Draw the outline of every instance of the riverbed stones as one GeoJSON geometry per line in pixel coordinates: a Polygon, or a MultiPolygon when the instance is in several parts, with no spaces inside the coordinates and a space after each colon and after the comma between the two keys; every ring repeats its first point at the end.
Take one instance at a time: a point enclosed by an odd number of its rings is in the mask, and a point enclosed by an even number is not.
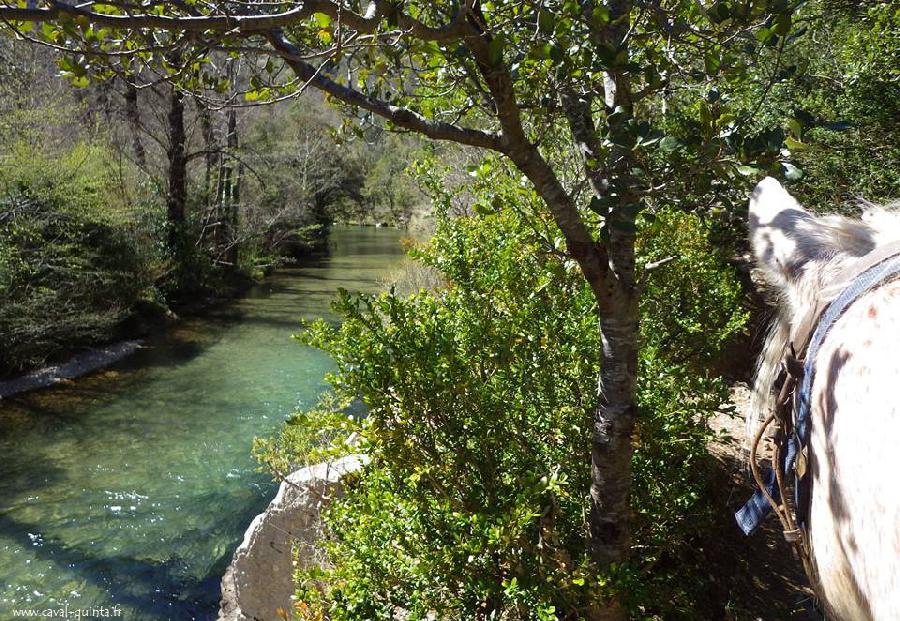
{"type": "Polygon", "coordinates": [[[330,501],[341,493],[340,481],[344,476],[361,468],[368,461],[365,455],[351,455],[331,462],[318,464],[295,471],[285,479],[265,512],[256,516],[245,533],[222,580],[222,597],[218,621],[279,621],[279,608],[290,613],[292,606],[293,582],[292,549],[298,549],[298,564],[308,567],[321,562],[321,552],[317,545],[322,531],[321,512],[330,501]]]}

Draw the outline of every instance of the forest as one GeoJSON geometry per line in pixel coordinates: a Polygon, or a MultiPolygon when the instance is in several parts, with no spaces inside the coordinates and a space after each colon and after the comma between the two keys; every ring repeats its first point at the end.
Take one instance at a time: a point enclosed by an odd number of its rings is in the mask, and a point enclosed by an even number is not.
{"type": "MultiPolygon", "coordinates": [[[[53,492],[31,493],[34,473],[9,457],[0,516],[0,612],[125,602],[127,619],[215,619],[221,574],[250,520],[292,472],[352,455],[366,458],[322,509],[314,550],[294,543],[290,603],[232,619],[439,620],[804,619],[818,606],[831,619],[892,619],[891,596],[866,602],[867,617],[845,613],[827,586],[807,578],[777,526],[743,539],[731,517],[751,491],[743,415],[769,321],[796,299],[779,294],[754,243],[756,183],[775,177],[808,212],[830,234],[881,204],[889,214],[900,202],[900,4],[895,0],[375,0],[58,2],[0,0],[0,380],[15,380],[130,338],[146,343],[133,365],[0,402],[0,442],[70,447],[105,429],[158,463],[169,453],[133,420],[166,421],[160,437],[182,433],[196,448],[170,448],[210,480],[191,498],[221,514],[250,487],[256,489],[225,526],[189,519],[164,537],[185,540],[163,559],[129,546],[158,521],[117,497],[60,516],[28,504],[53,492]],[[86,525],[99,519],[115,547],[85,562],[86,525]],[[33,576],[21,567],[37,531],[56,552],[34,557],[51,568],[33,576]],[[180,423],[179,407],[234,412],[234,417],[180,423]],[[282,391],[284,403],[252,425],[242,423],[282,391]],[[269,326],[238,344],[226,335],[254,322],[269,326]],[[156,590],[114,586],[143,570],[156,590]],[[256,317],[246,304],[260,296],[283,306],[256,317]],[[203,368],[207,353],[226,344],[233,348],[203,368]],[[233,453],[234,465],[216,470],[220,451],[233,453]],[[151,357],[175,338],[172,360],[151,357]],[[157,397],[134,398],[152,379],[157,397]],[[119,398],[122,418],[103,418],[119,398]]],[[[53,467],[108,495],[100,457],[86,456],[53,467]]],[[[115,483],[141,499],[141,478],[115,483]]],[[[787,282],[803,268],[782,265],[787,282]]]]}

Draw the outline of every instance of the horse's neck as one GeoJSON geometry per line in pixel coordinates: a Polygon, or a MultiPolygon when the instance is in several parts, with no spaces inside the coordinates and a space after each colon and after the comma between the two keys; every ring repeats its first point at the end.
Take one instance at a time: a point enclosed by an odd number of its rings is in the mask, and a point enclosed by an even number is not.
{"type": "Polygon", "coordinates": [[[811,318],[814,322],[819,313],[858,277],[863,272],[890,257],[900,254],[900,239],[882,239],[881,243],[863,256],[839,255],[821,263],[811,262],[805,269],[795,288],[791,292],[788,320],[793,334],[802,322],[811,318]]]}

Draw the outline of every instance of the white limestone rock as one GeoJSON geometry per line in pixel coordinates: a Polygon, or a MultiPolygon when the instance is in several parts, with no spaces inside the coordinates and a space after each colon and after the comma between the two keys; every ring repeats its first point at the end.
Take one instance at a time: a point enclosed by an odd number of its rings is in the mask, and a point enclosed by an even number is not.
{"type": "Polygon", "coordinates": [[[299,548],[299,562],[307,567],[319,563],[321,559],[317,544],[321,535],[321,512],[330,500],[341,493],[340,482],[344,475],[358,470],[368,461],[365,455],[351,455],[332,462],[313,465],[290,474],[282,484],[266,511],[256,516],[247,530],[222,580],[222,596],[218,621],[279,621],[278,608],[291,611],[293,588],[292,545],[299,548]]]}

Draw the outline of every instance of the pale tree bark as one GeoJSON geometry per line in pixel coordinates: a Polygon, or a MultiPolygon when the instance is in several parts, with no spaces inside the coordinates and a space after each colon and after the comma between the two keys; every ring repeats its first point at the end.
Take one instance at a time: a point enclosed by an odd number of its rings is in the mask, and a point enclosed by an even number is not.
{"type": "MultiPolygon", "coordinates": [[[[615,192],[607,222],[609,234],[609,262],[617,283],[615,292],[610,294],[608,308],[601,307],[600,325],[603,349],[599,383],[600,401],[593,427],[591,474],[591,526],[592,557],[605,566],[625,560],[629,552],[632,473],[632,437],[637,416],[636,385],[638,365],[639,315],[639,292],[636,284],[635,261],[635,228],[637,196],[629,179],[632,152],[614,140],[605,166],[593,169],[586,163],[586,174],[597,197],[602,199],[614,186],[615,192]],[[607,178],[601,179],[597,169],[604,170],[607,178]]],[[[625,131],[624,123],[634,114],[629,75],[619,69],[610,69],[604,76],[603,99],[607,109],[610,135],[615,136],[625,131]]],[[[610,14],[610,25],[594,32],[596,43],[627,53],[628,16],[631,11],[631,0],[612,0],[606,4],[610,14]]],[[[596,139],[589,132],[583,135],[573,128],[573,136],[594,144],[596,139]]],[[[584,9],[588,14],[588,23],[595,23],[590,14],[592,3],[585,3],[584,9]]],[[[609,618],[624,618],[624,611],[619,609],[609,618]]],[[[594,130],[593,121],[586,130],[594,130]]]]}
{"type": "MultiPolygon", "coordinates": [[[[591,459],[591,517],[590,522],[593,559],[604,565],[621,562],[626,558],[630,543],[629,527],[632,447],[631,439],[636,419],[636,384],[638,357],[639,315],[639,292],[636,285],[634,220],[629,213],[615,215],[615,222],[609,222],[609,264],[617,283],[606,292],[599,319],[603,347],[599,383],[600,400],[593,427],[591,459]]],[[[595,197],[606,198],[610,189],[609,168],[595,165],[601,160],[601,152],[596,137],[596,130],[591,112],[592,97],[577,95],[563,88],[561,99],[575,143],[583,155],[585,175],[595,197]]],[[[610,165],[614,164],[621,154],[611,154],[610,165]]],[[[629,199],[627,194],[620,201],[629,199]]]]}
{"type": "Polygon", "coordinates": [[[223,260],[230,265],[236,265],[238,250],[237,222],[239,206],[240,190],[240,170],[235,170],[234,156],[239,146],[236,111],[233,107],[228,109],[227,114],[226,146],[227,150],[223,157],[223,173],[222,194],[220,204],[220,216],[219,221],[225,243],[225,248],[223,260]]]}
{"type": "Polygon", "coordinates": [[[204,187],[205,205],[207,209],[214,205],[212,183],[212,178],[216,155],[215,136],[211,113],[208,107],[195,98],[195,105],[198,117],[200,121],[202,134],[204,142],[204,160],[205,164],[204,175],[204,187]]]}

